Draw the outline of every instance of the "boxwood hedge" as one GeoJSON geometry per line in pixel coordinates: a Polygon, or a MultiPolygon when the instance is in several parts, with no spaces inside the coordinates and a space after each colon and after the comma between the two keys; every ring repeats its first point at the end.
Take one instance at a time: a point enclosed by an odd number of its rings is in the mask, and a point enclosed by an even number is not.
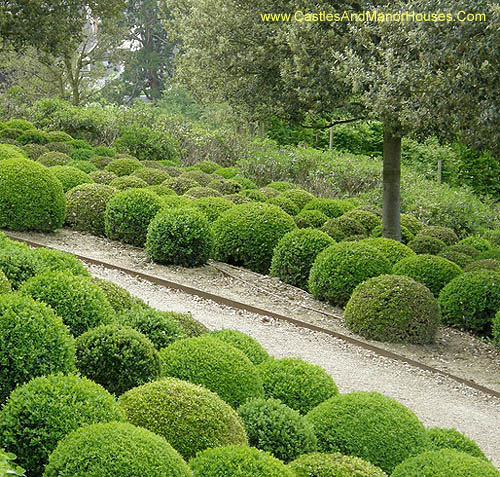
{"type": "Polygon", "coordinates": [[[229,329],[224,329],[220,330],[216,330],[207,334],[221,340],[233,346],[243,352],[251,362],[257,365],[271,358],[268,353],[258,341],[246,334],[237,330],[229,329]]]}

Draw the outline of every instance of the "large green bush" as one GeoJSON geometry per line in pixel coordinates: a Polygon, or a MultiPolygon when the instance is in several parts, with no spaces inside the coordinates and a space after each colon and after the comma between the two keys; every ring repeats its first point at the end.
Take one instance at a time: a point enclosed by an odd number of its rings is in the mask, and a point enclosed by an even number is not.
{"type": "Polygon", "coordinates": [[[43,477],[58,477],[65,475],[75,477],[101,477],[105,476],[122,477],[129,477],[143,475],[158,477],[190,477],[192,474],[187,464],[165,439],[147,430],[125,423],[112,422],[95,424],[83,427],[73,432],[60,441],[55,450],[51,455],[43,477]]]}
{"type": "MultiPolygon", "coordinates": [[[[34,144],[28,144],[24,146],[22,146],[21,150],[24,154],[26,156],[30,159],[36,161],[39,157],[48,152],[49,152],[49,150],[46,146],[42,145],[34,144]]],[[[0,150],[2,150],[3,149],[1,145],[0,146],[0,150]]],[[[2,154],[0,151],[0,156],[1,158],[2,154]]]]}
{"type": "Polygon", "coordinates": [[[110,182],[110,186],[118,190],[146,188],[148,184],[140,178],[133,176],[121,176],[114,179],[110,182]]]}
{"type": "Polygon", "coordinates": [[[0,294],[0,363],[4,363],[0,368],[0,406],[15,388],[35,377],[58,372],[75,372],[75,349],[73,339],[61,320],[47,305],[33,301],[31,298],[12,294],[0,294]]]}
{"type": "Polygon", "coordinates": [[[427,254],[436,255],[442,251],[446,248],[446,243],[439,239],[434,237],[424,236],[420,236],[408,242],[408,247],[412,249],[415,253],[420,254],[427,254]]]}
{"type": "Polygon", "coordinates": [[[403,259],[409,257],[415,256],[415,252],[407,246],[398,241],[381,237],[365,239],[362,242],[375,248],[384,255],[385,258],[393,265],[403,259]]]}
{"type": "Polygon", "coordinates": [[[360,208],[356,208],[349,211],[345,214],[348,217],[352,218],[362,225],[365,229],[365,233],[368,233],[376,227],[382,225],[382,220],[379,216],[372,212],[360,208]]]}
{"type": "Polygon", "coordinates": [[[61,439],[70,432],[86,424],[124,420],[124,413],[107,391],[99,385],[87,379],[74,376],[53,375],[46,377],[38,377],[14,390],[0,412],[0,444],[17,455],[19,464],[26,469],[30,477],[41,477],[49,456],[61,439]]]}
{"type": "Polygon", "coordinates": [[[131,175],[134,171],[140,168],[143,168],[144,166],[139,160],[131,157],[125,157],[116,159],[115,159],[108,164],[104,169],[105,171],[112,172],[118,176],[118,177],[131,175]]]}
{"type": "Polygon", "coordinates": [[[26,159],[7,159],[0,162],[0,228],[5,228],[11,230],[33,230],[47,232],[53,231],[63,225],[66,213],[66,203],[62,186],[50,170],[39,164],[26,159]]]}
{"type": "Polygon", "coordinates": [[[489,241],[482,237],[470,236],[458,242],[459,245],[465,245],[470,246],[479,251],[480,252],[484,252],[491,249],[491,245],[489,241]]]}
{"type": "Polygon", "coordinates": [[[149,185],[159,185],[163,183],[166,179],[170,177],[168,173],[164,170],[147,167],[138,168],[131,174],[145,181],[149,185]]]}
{"type": "Polygon", "coordinates": [[[118,177],[113,172],[98,170],[97,171],[91,172],[88,176],[96,183],[109,185],[112,181],[118,177]]]}
{"type": "Polygon", "coordinates": [[[26,155],[24,151],[20,148],[14,145],[6,144],[0,144],[0,160],[13,159],[26,159],[26,155]]]}
{"type": "Polygon", "coordinates": [[[345,200],[338,199],[320,198],[315,198],[307,203],[302,210],[319,210],[324,213],[327,217],[332,218],[340,217],[341,216],[355,207],[349,202],[345,200]]]}
{"type": "Polygon", "coordinates": [[[308,413],[306,417],[313,425],[318,441],[318,449],[322,452],[339,452],[346,455],[356,456],[368,461],[390,474],[396,465],[411,456],[416,455],[426,450],[429,443],[424,426],[420,422],[414,413],[394,399],[375,392],[355,392],[350,394],[338,395],[321,404],[308,413]]]}
{"type": "Polygon", "coordinates": [[[112,308],[117,314],[125,312],[129,310],[136,305],[136,299],[124,288],[110,281],[94,277],[91,279],[103,292],[112,308]]]}
{"type": "Polygon", "coordinates": [[[184,195],[185,195],[191,198],[196,199],[206,197],[222,197],[222,194],[214,189],[208,188],[210,187],[206,187],[198,186],[200,187],[195,187],[190,189],[186,191],[184,195]]]}
{"type": "Polygon", "coordinates": [[[105,230],[106,234],[110,239],[119,240],[125,243],[137,246],[143,246],[146,241],[148,227],[150,223],[163,206],[162,199],[152,192],[147,190],[132,189],[116,193],[107,204],[105,215],[105,230]]]}
{"type": "Polygon", "coordinates": [[[67,164],[71,161],[71,157],[69,155],[59,152],[49,152],[40,156],[37,161],[41,164],[47,167],[63,166],[67,164]]]}
{"type": "Polygon", "coordinates": [[[327,301],[335,305],[345,305],[349,299],[356,286],[368,279],[380,275],[391,273],[391,264],[376,248],[362,242],[344,242],[332,245],[318,255],[311,269],[309,281],[309,289],[314,297],[327,301]]]}
{"type": "Polygon", "coordinates": [[[268,202],[270,204],[276,205],[291,216],[294,216],[298,214],[300,210],[299,208],[292,199],[279,195],[279,196],[269,199],[268,202]]]}
{"type": "Polygon", "coordinates": [[[271,265],[273,250],[283,235],[296,228],[294,220],[277,206],[263,203],[250,203],[237,205],[226,211],[213,225],[215,237],[215,257],[220,260],[238,265],[243,265],[257,272],[266,273],[271,265]]]}
{"type": "Polygon", "coordinates": [[[346,306],[344,316],[347,327],[352,331],[361,335],[366,338],[382,341],[424,344],[433,342],[440,321],[438,305],[436,300],[425,286],[410,278],[398,275],[384,275],[372,278],[358,285],[346,306]]]}
{"type": "Polygon", "coordinates": [[[467,265],[473,262],[473,258],[463,253],[453,250],[445,249],[437,255],[454,263],[460,267],[460,268],[465,269],[467,265]]]}
{"type": "Polygon", "coordinates": [[[79,185],[87,183],[92,183],[93,181],[88,174],[77,168],[68,166],[55,166],[51,168],[51,171],[54,175],[60,182],[63,188],[64,192],[68,191],[79,185]]]}
{"type": "Polygon", "coordinates": [[[61,271],[69,272],[75,275],[90,276],[90,274],[82,262],[70,253],[54,249],[49,249],[44,247],[40,247],[35,249],[31,252],[37,263],[37,274],[51,271],[52,272],[61,271]]]}
{"type": "Polygon", "coordinates": [[[400,217],[400,224],[408,229],[411,234],[415,236],[416,235],[424,228],[424,224],[414,216],[406,214],[401,214],[400,217]]]}
{"type": "Polygon", "coordinates": [[[236,412],[216,394],[200,386],[173,378],[168,378],[152,382],[128,391],[120,397],[118,402],[124,410],[128,421],[133,424],[147,429],[163,437],[186,459],[193,457],[198,452],[208,448],[234,444],[247,444],[247,437],[242,423],[236,412]]]}
{"type": "Polygon", "coordinates": [[[288,189],[280,194],[281,197],[287,198],[292,200],[296,204],[299,209],[299,211],[303,209],[306,205],[308,203],[315,198],[314,195],[302,189],[288,189]]]}
{"type": "Polygon", "coordinates": [[[484,454],[476,443],[471,439],[454,429],[431,428],[427,430],[427,435],[430,441],[430,450],[449,449],[453,449],[470,454],[475,457],[486,459],[484,454]]]}
{"type": "Polygon", "coordinates": [[[469,272],[481,270],[496,270],[500,272],[500,260],[490,259],[483,259],[470,262],[464,269],[465,272],[469,272]]]}
{"type": "Polygon", "coordinates": [[[44,145],[48,143],[49,141],[47,137],[45,132],[36,130],[28,130],[15,139],[21,144],[24,145],[31,143],[44,145]]]}
{"type": "MultiPolygon", "coordinates": [[[[404,244],[408,244],[413,241],[415,237],[414,236],[404,225],[401,225],[400,230],[401,228],[401,242],[404,244]]],[[[383,228],[382,225],[378,225],[371,230],[370,235],[372,237],[373,237],[377,238],[382,237],[383,232],[383,228]]]]}
{"type": "Polygon", "coordinates": [[[198,182],[193,179],[186,177],[178,176],[180,177],[172,177],[165,180],[162,184],[174,190],[177,194],[181,195],[185,193],[189,190],[193,188],[199,187],[198,182]]]}
{"type": "Polygon", "coordinates": [[[210,224],[216,221],[225,211],[233,207],[234,204],[230,201],[222,197],[203,197],[195,200],[193,206],[200,210],[206,217],[210,224]]]}
{"type": "Polygon", "coordinates": [[[74,276],[65,272],[45,272],[26,281],[20,289],[21,293],[50,305],[68,327],[74,336],[78,336],[89,329],[99,325],[109,323],[113,318],[114,312],[101,289],[90,278],[82,276],[74,276]]]}
{"type": "Polygon", "coordinates": [[[163,375],[175,377],[201,385],[215,392],[231,405],[237,407],[250,398],[257,397],[262,397],[264,393],[261,379],[256,368],[243,352],[229,344],[211,336],[202,336],[177,341],[160,351],[163,375]]]}
{"type": "Polygon", "coordinates": [[[9,281],[13,289],[18,289],[24,282],[38,273],[39,269],[38,261],[28,246],[18,243],[7,243],[4,247],[0,247],[0,269],[5,275],[9,281]]]}
{"type": "Polygon", "coordinates": [[[454,230],[448,227],[434,226],[425,226],[417,235],[417,237],[424,236],[429,237],[433,237],[443,241],[448,246],[458,243],[459,239],[454,230]]]}
{"type": "Polygon", "coordinates": [[[251,362],[257,365],[271,358],[269,354],[257,340],[246,334],[237,330],[229,329],[224,329],[220,330],[216,330],[209,333],[209,336],[211,336],[221,340],[233,346],[243,352],[251,362]]]}
{"type": "Polygon", "coordinates": [[[296,223],[299,228],[320,228],[329,220],[327,216],[322,212],[318,210],[302,210],[294,219],[296,223]]]}
{"type": "Polygon", "coordinates": [[[196,181],[201,186],[207,186],[210,182],[216,178],[212,174],[204,172],[198,169],[193,169],[191,170],[187,170],[181,174],[181,177],[191,179],[196,181]]]}
{"type": "Polygon", "coordinates": [[[291,408],[305,414],[322,402],[330,398],[338,393],[337,387],[334,381],[321,367],[312,365],[299,359],[286,358],[288,359],[268,360],[262,363],[258,366],[258,370],[263,382],[265,397],[278,399],[291,408]]]}

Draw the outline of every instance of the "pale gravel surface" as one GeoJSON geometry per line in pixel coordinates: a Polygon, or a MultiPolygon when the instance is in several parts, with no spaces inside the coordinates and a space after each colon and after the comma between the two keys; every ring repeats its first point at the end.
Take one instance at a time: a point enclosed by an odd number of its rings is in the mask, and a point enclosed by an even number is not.
{"type": "Polygon", "coordinates": [[[174,291],[137,279],[119,272],[93,266],[89,268],[93,275],[112,281],[122,286],[155,308],[180,312],[191,312],[195,318],[212,329],[230,328],[237,329],[254,337],[276,358],[297,357],[325,369],[333,378],[343,393],[361,390],[377,391],[393,397],[413,410],[427,427],[456,428],[476,441],[496,466],[500,468],[500,400],[490,397],[452,381],[373,354],[328,335],[298,328],[290,324],[219,305],[213,302],[174,291]]]}

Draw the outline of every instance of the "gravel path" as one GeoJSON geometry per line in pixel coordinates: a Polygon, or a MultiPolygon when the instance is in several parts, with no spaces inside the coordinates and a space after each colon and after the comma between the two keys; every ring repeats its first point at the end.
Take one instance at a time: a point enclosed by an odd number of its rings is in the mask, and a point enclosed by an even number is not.
{"type": "Polygon", "coordinates": [[[276,358],[297,357],[325,369],[333,378],[343,393],[361,390],[377,391],[393,397],[413,410],[427,427],[434,426],[457,429],[476,441],[496,466],[500,468],[500,400],[490,397],[452,381],[373,354],[330,336],[300,328],[265,317],[221,306],[215,303],[148,283],[121,273],[97,267],[89,267],[93,275],[115,282],[158,309],[182,312],[191,312],[195,318],[212,329],[230,328],[237,329],[254,337],[276,358]]]}

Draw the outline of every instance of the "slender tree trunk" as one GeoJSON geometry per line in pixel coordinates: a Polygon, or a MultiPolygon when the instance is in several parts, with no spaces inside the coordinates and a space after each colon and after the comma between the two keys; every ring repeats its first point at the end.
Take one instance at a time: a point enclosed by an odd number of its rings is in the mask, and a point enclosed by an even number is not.
{"type": "Polygon", "coordinates": [[[389,130],[384,130],[383,158],[383,237],[394,239],[399,241],[401,240],[400,217],[400,179],[401,171],[400,167],[401,159],[401,138],[393,135],[389,130]]]}

